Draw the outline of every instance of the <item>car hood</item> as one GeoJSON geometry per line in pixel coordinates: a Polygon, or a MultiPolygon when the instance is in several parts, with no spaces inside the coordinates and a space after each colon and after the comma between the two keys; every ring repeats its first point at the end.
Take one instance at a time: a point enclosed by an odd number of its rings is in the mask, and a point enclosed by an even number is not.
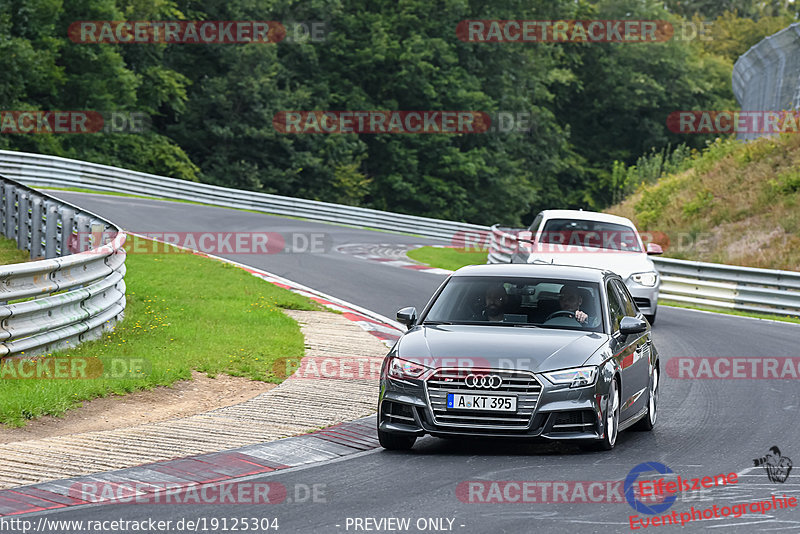
{"type": "Polygon", "coordinates": [[[395,348],[398,357],[432,367],[461,367],[518,369],[541,372],[580,366],[608,340],[607,334],[543,328],[527,328],[503,326],[463,325],[442,326],[418,326],[404,335],[395,348]]]}
{"type": "Polygon", "coordinates": [[[565,265],[582,266],[606,269],[616,273],[624,279],[635,273],[656,271],[653,261],[645,253],[617,251],[613,252],[602,252],[603,249],[571,247],[564,247],[564,252],[546,250],[547,246],[543,246],[541,250],[534,250],[527,259],[527,263],[541,262],[565,265]]]}

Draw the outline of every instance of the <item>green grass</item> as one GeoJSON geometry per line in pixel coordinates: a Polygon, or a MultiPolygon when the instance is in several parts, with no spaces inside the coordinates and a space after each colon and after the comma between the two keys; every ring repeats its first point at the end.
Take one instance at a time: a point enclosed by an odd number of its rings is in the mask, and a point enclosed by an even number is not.
{"type": "Polygon", "coordinates": [[[478,264],[486,264],[488,251],[484,250],[469,250],[462,248],[448,248],[440,247],[426,246],[408,251],[407,256],[412,259],[430,266],[450,270],[456,270],[464,266],[478,264]]]}
{"type": "Polygon", "coordinates": [[[788,316],[749,312],[737,310],[723,309],[708,307],[685,303],[659,299],[659,305],[705,311],[722,314],[770,320],[786,322],[791,323],[800,324],[800,318],[788,316]]]}
{"type": "Polygon", "coordinates": [[[667,257],[760,268],[800,271],[800,171],[800,135],[786,134],[780,136],[764,137],[744,144],[732,138],[718,139],[683,162],[679,168],[662,176],[654,183],[643,182],[635,193],[605,211],[630,218],[640,231],[655,231],[667,257]]]}
{"type": "Polygon", "coordinates": [[[28,252],[17,249],[17,245],[16,241],[0,236],[0,265],[5,265],[30,261],[30,256],[28,252]]]}
{"type": "Polygon", "coordinates": [[[281,312],[282,308],[316,310],[322,308],[311,300],[275,286],[231,265],[187,253],[129,254],[127,260],[127,304],[124,321],[101,339],[85,343],[70,351],[53,354],[57,356],[98,358],[108,370],[113,363],[143,361],[143,365],[134,365],[129,378],[51,379],[11,379],[5,364],[0,367],[0,423],[12,426],[23,426],[26,420],[46,415],[59,415],[89,399],[173,384],[177,380],[189,380],[193,369],[213,377],[219,373],[278,383],[286,376],[287,362],[296,362],[304,354],[304,339],[296,322],[281,312]]]}

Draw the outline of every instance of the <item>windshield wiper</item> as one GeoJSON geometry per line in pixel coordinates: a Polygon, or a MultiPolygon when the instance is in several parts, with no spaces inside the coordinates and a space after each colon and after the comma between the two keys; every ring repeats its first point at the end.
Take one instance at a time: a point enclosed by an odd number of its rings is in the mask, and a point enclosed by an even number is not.
{"type": "Polygon", "coordinates": [[[440,321],[424,321],[423,320],[422,325],[430,325],[434,326],[439,325],[450,325],[454,324],[452,322],[440,321]]]}
{"type": "Polygon", "coordinates": [[[540,328],[538,325],[526,323],[514,323],[513,326],[523,328],[540,328]]]}

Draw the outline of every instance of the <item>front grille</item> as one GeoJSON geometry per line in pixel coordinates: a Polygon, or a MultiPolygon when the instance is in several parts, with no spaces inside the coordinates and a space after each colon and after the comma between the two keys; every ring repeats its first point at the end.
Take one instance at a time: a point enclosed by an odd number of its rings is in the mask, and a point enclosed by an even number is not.
{"type": "Polygon", "coordinates": [[[532,372],[508,370],[443,369],[439,369],[426,380],[426,389],[435,424],[443,426],[451,426],[486,429],[524,429],[528,427],[542,388],[532,372]],[[517,397],[517,412],[456,410],[447,408],[447,393],[462,393],[492,395],[513,395],[517,397]],[[468,387],[465,383],[466,376],[472,373],[479,374],[491,374],[500,376],[503,381],[498,389],[481,389],[468,387]]]}
{"type": "Polygon", "coordinates": [[[634,297],[634,301],[639,308],[648,308],[651,306],[651,302],[648,298],[634,297]]]}
{"type": "Polygon", "coordinates": [[[596,414],[590,410],[582,410],[580,411],[558,412],[552,414],[553,420],[552,433],[578,433],[589,432],[594,429],[596,422],[596,414]]]}

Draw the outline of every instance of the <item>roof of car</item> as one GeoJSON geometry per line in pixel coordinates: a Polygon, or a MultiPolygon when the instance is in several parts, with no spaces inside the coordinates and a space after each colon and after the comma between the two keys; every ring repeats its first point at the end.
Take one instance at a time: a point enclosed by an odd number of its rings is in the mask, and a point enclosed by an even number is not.
{"type": "Polygon", "coordinates": [[[609,214],[590,211],[574,210],[543,210],[544,219],[574,219],[598,221],[620,224],[633,227],[633,223],[627,218],[609,214]]]}
{"type": "Polygon", "coordinates": [[[506,276],[548,278],[553,278],[563,280],[602,282],[605,276],[613,275],[611,271],[589,267],[548,264],[482,264],[463,267],[454,272],[452,276],[495,276],[502,277],[506,276]]]}

